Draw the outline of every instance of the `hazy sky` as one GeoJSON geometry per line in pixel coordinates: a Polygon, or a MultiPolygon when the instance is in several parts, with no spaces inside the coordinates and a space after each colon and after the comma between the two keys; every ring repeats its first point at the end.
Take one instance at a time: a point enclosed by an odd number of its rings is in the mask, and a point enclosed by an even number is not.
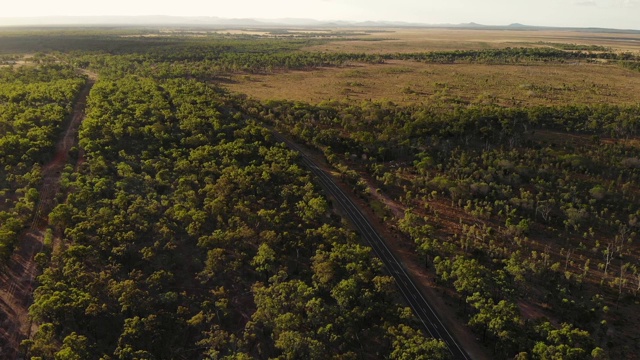
{"type": "Polygon", "coordinates": [[[164,15],[187,16],[210,16],[240,18],[280,18],[291,17],[324,20],[377,20],[404,21],[437,24],[474,22],[491,25],[504,25],[517,22],[532,25],[602,27],[640,29],[640,0],[207,0],[111,0],[103,1],[81,0],[11,0],[1,5],[0,17],[18,17],[72,15],[164,15]]]}

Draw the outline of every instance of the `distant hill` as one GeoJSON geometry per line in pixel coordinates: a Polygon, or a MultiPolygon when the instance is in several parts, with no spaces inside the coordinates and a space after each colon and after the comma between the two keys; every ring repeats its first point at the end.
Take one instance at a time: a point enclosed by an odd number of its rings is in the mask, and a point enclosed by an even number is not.
{"type": "Polygon", "coordinates": [[[335,28],[364,27],[370,28],[381,27],[406,27],[499,30],[565,30],[595,32],[613,32],[640,33],[640,30],[632,30],[597,28],[546,27],[514,23],[507,25],[484,25],[473,22],[458,24],[432,24],[396,21],[365,21],[361,22],[340,20],[332,21],[325,21],[312,19],[298,18],[265,19],[243,18],[197,17],[163,16],[62,16],[40,17],[22,17],[18,18],[0,17],[0,27],[31,26],[100,26],[105,25],[128,26],[184,26],[226,28],[241,28],[249,26],[258,28],[293,27],[335,28]]]}

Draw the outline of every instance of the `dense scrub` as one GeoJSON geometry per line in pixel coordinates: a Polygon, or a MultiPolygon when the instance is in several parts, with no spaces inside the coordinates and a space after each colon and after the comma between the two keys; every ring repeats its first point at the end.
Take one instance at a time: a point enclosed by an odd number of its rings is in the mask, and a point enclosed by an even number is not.
{"type": "Polygon", "coordinates": [[[354,168],[376,181],[380,191],[390,193],[408,209],[403,219],[397,219],[397,228],[414,242],[417,250],[435,270],[440,281],[456,289],[461,308],[470,326],[478,330],[484,340],[493,344],[497,355],[507,358],[523,351],[541,358],[549,354],[587,358],[598,346],[609,349],[613,357],[621,356],[631,349],[615,343],[631,342],[633,338],[613,337],[607,334],[609,321],[620,327],[633,327],[633,321],[625,319],[625,312],[637,307],[640,272],[638,247],[635,243],[639,217],[638,196],[640,150],[635,140],[640,129],[640,107],[590,106],[544,107],[525,109],[508,109],[493,107],[409,107],[367,102],[357,105],[334,102],[314,105],[273,101],[259,109],[263,119],[291,132],[301,140],[323,150],[329,162],[334,164],[360,193],[369,191],[354,168]],[[526,303],[543,309],[544,317],[524,317],[519,310],[526,303]],[[549,336],[554,331],[571,333],[569,343],[558,343],[560,338],[549,336]],[[545,318],[568,325],[555,330],[545,318]],[[621,304],[629,307],[620,311],[610,311],[621,304]]]}
{"type": "Polygon", "coordinates": [[[39,196],[37,188],[41,180],[41,165],[49,159],[54,150],[54,144],[60,134],[61,125],[71,110],[73,101],[85,81],[69,68],[57,66],[47,66],[36,69],[24,68],[17,70],[10,68],[0,68],[0,162],[1,166],[0,171],[0,262],[4,262],[11,254],[19,234],[31,221],[36,210],[39,196]]]}
{"type": "MultiPolygon", "coordinates": [[[[341,103],[254,102],[242,96],[231,97],[215,86],[234,72],[268,72],[400,59],[437,63],[534,64],[605,60],[637,69],[638,57],[554,44],[555,49],[544,48],[373,55],[302,52],[301,48],[325,40],[206,36],[201,39],[181,36],[127,37],[88,33],[66,35],[34,36],[21,43],[21,35],[4,35],[0,41],[19,49],[34,48],[52,52],[36,54],[30,62],[64,64],[98,72],[101,78],[90,95],[86,120],[79,135],[84,155],[79,171],[62,176],[69,198],[49,215],[50,223],[63,238],[59,250],[37,256],[43,270],[30,314],[41,328],[23,347],[31,355],[46,358],[400,358],[447,358],[445,344],[423,337],[407,309],[398,308],[394,284],[366,247],[331,214],[330,206],[291,152],[273,141],[261,122],[271,124],[320,149],[357,192],[367,196],[367,178],[408,210],[400,220],[384,214],[415,248],[441,284],[456,290],[457,310],[498,358],[620,358],[638,349],[635,331],[640,274],[637,243],[640,154],[637,137],[640,124],[639,106],[571,105],[556,107],[509,108],[441,103],[404,107],[387,102],[341,103]]],[[[0,218],[4,243],[11,244],[35,207],[39,165],[51,151],[56,125],[63,119],[82,81],[60,65],[43,65],[39,70],[2,71],[2,139],[5,145],[2,189],[19,189],[18,196],[6,196],[0,218]]],[[[9,54],[2,61],[16,61],[9,54]]]]}
{"type": "Polygon", "coordinates": [[[88,103],[88,114],[80,133],[80,144],[85,151],[86,161],[70,186],[74,189],[66,203],[58,206],[50,215],[51,223],[64,232],[62,252],[53,255],[39,282],[31,314],[42,325],[31,341],[24,343],[31,355],[46,358],[75,356],[81,358],[233,358],[260,357],[305,358],[448,357],[445,344],[426,338],[413,326],[411,312],[396,305],[394,279],[383,274],[381,262],[371,258],[370,249],[359,244],[355,236],[330,217],[329,204],[296,161],[294,153],[273,142],[268,131],[247,117],[245,109],[215,89],[197,81],[177,80],[161,82],[139,77],[129,77],[116,81],[100,81],[93,87],[88,103]]]}

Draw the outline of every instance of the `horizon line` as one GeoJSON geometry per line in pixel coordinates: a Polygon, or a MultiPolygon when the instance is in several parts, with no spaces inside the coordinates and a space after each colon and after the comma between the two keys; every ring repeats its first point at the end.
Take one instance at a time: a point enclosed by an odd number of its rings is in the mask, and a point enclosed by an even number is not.
{"type": "Polygon", "coordinates": [[[524,24],[516,22],[508,24],[484,24],[475,22],[453,23],[432,23],[397,20],[343,20],[339,19],[321,20],[312,18],[296,17],[268,18],[244,17],[224,17],[205,15],[189,15],[185,16],[158,14],[153,15],[148,14],[144,15],[55,15],[33,16],[0,16],[0,27],[51,26],[125,25],[133,26],[138,25],[196,25],[201,26],[205,25],[216,26],[246,26],[250,25],[257,26],[298,26],[302,27],[325,26],[330,26],[334,23],[350,26],[369,25],[375,27],[396,26],[413,27],[457,27],[480,28],[484,27],[491,28],[521,28],[563,29],[572,30],[579,29],[629,31],[640,32],[640,29],[624,28],[614,28],[598,26],[535,25],[524,24]],[[66,22],[62,20],[72,19],[76,20],[87,19],[97,20],[102,19],[115,19],[113,18],[130,19],[158,18],[179,19],[217,19],[225,23],[180,23],[176,22],[166,23],[159,22],[155,23],[130,23],[116,22],[92,23],[66,22]],[[29,20],[37,20],[51,19],[59,19],[59,21],[50,23],[30,23],[29,20]],[[259,24],[248,24],[232,23],[236,21],[253,21],[259,24]],[[15,20],[14,24],[2,24],[2,20],[15,20]],[[293,24],[290,22],[298,22],[293,24]]]}

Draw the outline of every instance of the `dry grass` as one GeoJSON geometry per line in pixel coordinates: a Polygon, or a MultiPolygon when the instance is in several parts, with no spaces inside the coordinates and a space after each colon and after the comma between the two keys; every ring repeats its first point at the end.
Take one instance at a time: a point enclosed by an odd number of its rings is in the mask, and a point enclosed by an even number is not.
{"type": "MultiPolygon", "coordinates": [[[[312,71],[295,71],[265,75],[240,75],[235,77],[230,89],[261,99],[287,99],[314,102],[331,99],[368,100],[389,100],[400,103],[430,102],[436,100],[463,103],[496,103],[505,106],[576,103],[615,103],[622,104],[637,103],[640,86],[640,73],[605,64],[529,65],[511,65],[495,66],[472,64],[448,65],[424,64],[406,61],[392,61],[382,65],[358,65],[342,68],[317,69],[312,71]]],[[[333,42],[305,49],[312,51],[335,51],[377,53],[477,49],[529,46],[546,46],[538,43],[565,43],[606,46],[618,51],[640,51],[640,34],[593,33],[569,31],[543,31],[420,29],[388,29],[388,31],[370,35],[382,41],[357,40],[333,42]]]]}
{"type": "MultiPolygon", "coordinates": [[[[348,99],[355,102],[386,99],[399,103],[415,103],[441,101],[464,103],[494,103],[507,106],[517,106],[610,103],[615,104],[640,104],[640,73],[606,63],[590,64],[581,62],[568,64],[494,65],[466,64],[447,65],[427,64],[408,61],[390,61],[381,65],[357,64],[349,67],[283,72],[266,75],[236,75],[228,85],[231,90],[247,94],[261,100],[272,99],[298,100],[314,103],[330,99],[348,99]]],[[[640,36],[614,34],[522,32],[518,31],[491,32],[471,31],[418,30],[376,35],[398,38],[400,40],[336,42],[316,47],[320,51],[372,52],[417,51],[494,48],[510,46],[538,46],[537,41],[608,46],[618,50],[640,50],[631,39],[640,44],[640,36]]],[[[637,351],[638,345],[637,325],[640,318],[636,299],[624,301],[620,307],[611,300],[605,304],[616,308],[607,318],[609,331],[615,332],[617,346],[628,346],[630,352],[637,351]]],[[[446,198],[429,202],[429,208],[438,212],[438,228],[443,238],[460,231],[461,223],[476,224],[478,220],[454,205],[446,198]]],[[[557,324],[541,289],[537,283],[527,297],[517,302],[526,319],[548,317],[557,324]]],[[[540,252],[550,244],[548,251],[554,260],[566,264],[562,246],[568,242],[551,242],[556,235],[537,230],[532,232],[526,246],[540,252]]],[[[597,146],[589,136],[537,130],[534,139],[543,143],[579,146],[590,142],[597,146]]],[[[586,293],[603,293],[607,299],[615,299],[615,290],[599,283],[602,271],[593,266],[585,280],[586,293]]],[[[574,273],[579,273],[587,258],[592,264],[603,262],[600,252],[586,250],[573,255],[569,269],[574,273]]],[[[372,194],[388,197],[386,201],[377,198],[400,214],[404,211],[404,205],[393,200],[396,196],[375,192],[376,185],[372,182],[372,194]]],[[[638,138],[620,141],[629,146],[640,146],[638,138]]],[[[592,249],[596,240],[606,243],[604,239],[592,239],[587,248],[592,249]]],[[[587,243],[586,239],[575,237],[573,243],[587,243]]],[[[637,247],[629,258],[637,258],[637,247]]],[[[494,229],[501,227],[486,220],[494,229]]],[[[596,329],[594,337],[603,337],[596,329]]],[[[601,139],[605,144],[615,140],[601,139]]]]}
{"type": "Polygon", "coordinates": [[[383,53],[482,49],[512,47],[526,47],[539,46],[534,43],[541,42],[567,43],[585,45],[597,45],[609,47],[616,51],[627,51],[636,52],[640,51],[640,34],[579,32],[575,31],[545,31],[499,30],[440,29],[387,29],[391,32],[378,33],[371,35],[377,39],[387,39],[382,41],[338,41],[306,48],[311,51],[346,52],[383,53]]]}
{"type": "Polygon", "coordinates": [[[590,104],[596,103],[633,104],[640,102],[640,73],[612,65],[583,63],[546,65],[489,65],[467,64],[447,65],[418,63],[410,61],[390,61],[385,64],[377,65],[363,64],[340,68],[326,68],[309,71],[293,71],[262,75],[236,75],[228,86],[233,91],[247,94],[260,100],[285,99],[316,103],[324,100],[339,99],[359,102],[365,100],[388,100],[402,104],[441,101],[467,104],[492,103],[508,106],[549,105],[558,105],[571,103],[590,104]]]}
{"type": "Polygon", "coordinates": [[[271,35],[269,31],[250,30],[230,29],[225,29],[223,30],[215,31],[214,33],[220,34],[239,35],[249,35],[266,36],[271,35]]]}

